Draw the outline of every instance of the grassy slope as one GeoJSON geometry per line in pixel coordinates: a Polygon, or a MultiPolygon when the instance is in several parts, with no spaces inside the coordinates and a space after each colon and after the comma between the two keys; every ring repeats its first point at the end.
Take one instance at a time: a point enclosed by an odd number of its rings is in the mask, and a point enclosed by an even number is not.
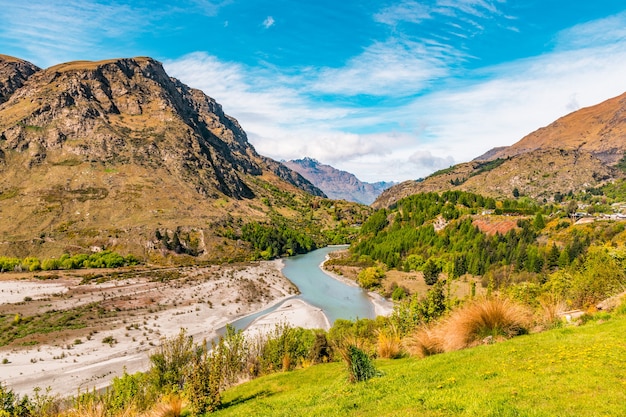
{"type": "Polygon", "coordinates": [[[337,363],[316,366],[290,373],[270,375],[236,387],[224,393],[223,407],[215,416],[343,416],[347,415],[364,416],[443,416],[454,415],[479,416],[625,416],[626,411],[626,318],[622,316],[603,323],[590,323],[582,327],[558,329],[539,334],[519,337],[502,343],[422,359],[378,360],[375,365],[385,374],[367,382],[354,385],[347,383],[343,364],[337,363]]]}

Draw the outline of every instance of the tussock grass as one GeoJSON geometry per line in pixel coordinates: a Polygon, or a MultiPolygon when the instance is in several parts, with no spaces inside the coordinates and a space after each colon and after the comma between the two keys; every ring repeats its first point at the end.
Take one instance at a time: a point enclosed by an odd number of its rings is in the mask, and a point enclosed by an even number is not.
{"type": "Polygon", "coordinates": [[[400,357],[402,354],[402,344],[400,336],[396,328],[393,325],[388,328],[380,329],[377,332],[377,358],[394,359],[400,357]]]}
{"type": "Polygon", "coordinates": [[[170,394],[163,397],[159,403],[150,411],[146,415],[146,417],[179,417],[182,415],[185,405],[183,399],[180,395],[174,394],[170,394]]]}
{"type": "Polygon", "coordinates": [[[404,339],[403,343],[408,353],[412,356],[422,358],[443,352],[443,340],[440,328],[432,326],[422,326],[415,331],[415,332],[404,339]]]}
{"type": "Polygon", "coordinates": [[[483,298],[469,303],[452,312],[449,317],[433,325],[420,327],[412,334],[405,338],[404,343],[408,352],[413,356],[423,358],[434,354],[453,351],[510,338],[514,336],[527,333],[533,322],[532,313],[527,307],[507,299],[501,298],[483,298]]]}
{"type": "Polygon", "coordinates": [[[532,323],[532,314],[527,307],[504,298],[487,298],[472,302],[456,310],[452,314],[442,325],[443,350],[447,352],[462,349],[480,344],[487,338],[491,340],[500,340],[527,333],[532,323]]]}

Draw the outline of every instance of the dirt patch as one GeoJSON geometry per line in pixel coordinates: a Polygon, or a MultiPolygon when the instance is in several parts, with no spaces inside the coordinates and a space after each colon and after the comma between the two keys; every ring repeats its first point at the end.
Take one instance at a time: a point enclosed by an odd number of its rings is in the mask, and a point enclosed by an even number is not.
{"type": "Polygon", "coordinates": [[[474,219],[472,223],[474,226],[478,227],[480,231],[488,235],[494,235],[498,233],[503,235],[509,232],[509,231],[517,228],[517,218],[510,218],[503,216],[482,216],[474,219]]]}

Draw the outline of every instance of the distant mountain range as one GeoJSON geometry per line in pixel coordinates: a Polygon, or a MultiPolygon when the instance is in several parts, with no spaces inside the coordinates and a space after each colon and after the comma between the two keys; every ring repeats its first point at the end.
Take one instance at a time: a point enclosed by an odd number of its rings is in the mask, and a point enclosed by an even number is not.
{"type": "Polygon", "coordinates": [[[489,196],[511,198],[514,194],[527,196],[538,200],[552,201],[557,193],[565,194],[599,186],[616,179],[624,178],[623,163],[626,150],[626,93],[594,106],[578,110],[561,118],[549,125],[531,133],[512,146],[495,148],[469,162],[456,165],[434,173],[425,179],[416,181],[406,181],[387,190],[373,203],[374,208],[387,207],[404,197],[420,192],[451,190],[455,189],[474,192],[489,196]]]}
{"type": "Polygon", "coordinates": [[[298,173],[269,158],[259,155],[248,141],[246,134],[235,119],[225,114],[213,99],[167,75],[160,63],[150,58],[116,59],[96,62],[78,61],[41,69],[30,63],[13,57],[0,56],[0,255],[24,256],[37,255],[57,256],[63,252],[105,248],[147,256],[158,255],[162,247],[160,240],[173,239],[182,251],[222,259],[240,254],[244,245],[222,238],[219,231],[235,227],[237,219],[265,221],[283,196],[290,195],[294,210],[283,209],[281,215],[301,216],[296,206],[310,207],[311,196],[326,197],[321,191],[298,173]]]}
{"type": "Polygon", "coordinates": [[[329,165],[323,164],[312,158],[306,157],[302,159],[283,161],[283,164],[300,174],[325,193],[329,198],[357,202],[362,204],[369,205],[386,189],[396,184],[392,182],[383,182],[369,183],[360,181],[355,175],[345,171],[339,170],[329,165]]]}

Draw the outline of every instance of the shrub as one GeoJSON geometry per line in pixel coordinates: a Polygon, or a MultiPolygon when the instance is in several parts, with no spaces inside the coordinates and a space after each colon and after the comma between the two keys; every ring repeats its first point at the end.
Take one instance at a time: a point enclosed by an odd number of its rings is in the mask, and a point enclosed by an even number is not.
{"type": "Polygon", "coordinates": [[[494,340],[502,338],[507,338],[526,333],[531,324],[531,313],[526,307],[506,299],[490,298],[472,302],[456,310],[442,326],[444,351],[449,351],[461,349],[481,343],[485,338],[490,337],[494,340]]]}
{"type": "Polygon", "coordinates": [[[363,270],[359,273],[357,277],[357,281],[362,288],[369,289],[379,286],[382,280],[385,276],[384,272],[381,268],[377,267],[368,267],[363,270]]]}
{"type": "Polygon", "coordinates": [[[397,286],[393,291],[391,297],[393,301],[399,301],[407,297],[407,289],[401,286],[397,286]]]}
{"type": "Polygon", "coordinates": [[[185,387],[186,393],[192,409],[193,415],[201,415],[206,413],[215,411],[221,403],[221,391],[223,388],[224,375],[223,374],[223,357],[219,351],[219,346],[213,346],[213,350],[210,353],[207,348],[203,347],[201,353],[194,356],[185,387]]]}
{"type": "Polygon", "coordinates": [[[428,286],[433,285],[438,281],[441,270],[440,266],[431,258],[426,262],[423,268],[423,273],[425,282],[428,286]]]}
{"type": "Polygon", "coordinates": [[[277,324],[273,331],[269,333],[264,337],[257,338],[256,345],[250,353],[253,357],[252,364],[255,369],[260,373],[266,373],[280,370],[287,371],[294,368],[304,360],[309,358],[316,339],[315,332],[308,329],[298,328],[294,328],[286,324],[277,324]]]}
{"type": "Polygon", "coordinates": [[[176,389],[182,389],[184,385],[186,375],[188,375],[188,369],[194,356],[193,341],[191,337],[187,336],[185,329],[181,329],[178,335],[170,339],[164,339],[161,344],[150,357],[152,367],[150,372],[152,382],[157,389],[166,391],[176,389]]]}
{"type": "Polygon", "coordinates": [[[419,326],[425,324],[435,321],[445,314],[447,310],[446,299],[444,292],[445,281],[439,281],[427,292],[426,297],[421,299],[415,294],[397,304],[390,318],[391,322],[396,326],[400,335],[404,336],[419,326]]]}
{"type": "Polygon", "coordinates": [[[150,384],[147,383],[147,374],[139,372],[132,374],[128,374],[125,369],[122,377],[115,377],[110,388],[107,393],[108,397],[108,404],[107,408],[114,414],[133,408],[139,411],[145,410],[156,400],[157,394],[150,390],[150,384]]]}
{"type": "Polygon", "coordinates": [[[340,350],[341,354],[347,365],[349,376],[349,381],[353,383],[367,380],[377,375],[377,371],[371,360],[364,351],[351,344],[340,350]]]}

